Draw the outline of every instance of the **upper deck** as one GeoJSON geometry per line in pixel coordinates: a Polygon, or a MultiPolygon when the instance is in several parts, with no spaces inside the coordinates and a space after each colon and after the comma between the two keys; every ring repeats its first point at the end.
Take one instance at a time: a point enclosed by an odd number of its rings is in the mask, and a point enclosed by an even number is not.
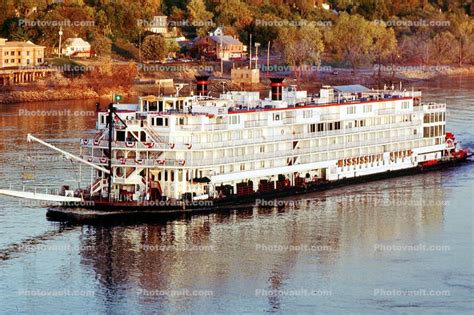
{"type": "MultiPolygon", "coordinates": [[[[294,85],[287,88],[279,85],[274,87],[267,98],[261,99],[258,92],[233,91],[222,94],[218,97],[211,97],[207,95],[171,96],[158,96],[150,95],[141,97],[138,104],[116,104],[117,114],[129,125],[141,127],[149,127],[165,133],[180,131],[188,131],[199,132],[256,127],[268,125],[286,125],[307,123],[322,120],[343,120],[349,115],[353,117],[362,116],[386,115],[399,111],[413,110],[413,107],[421,104],[421,91],[413,91],[389,89],[375,90],[358,85],[340,86],[323,86],[317,94],[308,95],[307,91],[299,91],[294,85]],[[360,106],[367,104],[364,108],[360,106]]],[[[102,129],[106,128],[106,121],[107,111],[99,113],[97,128],[102,129]]]]}

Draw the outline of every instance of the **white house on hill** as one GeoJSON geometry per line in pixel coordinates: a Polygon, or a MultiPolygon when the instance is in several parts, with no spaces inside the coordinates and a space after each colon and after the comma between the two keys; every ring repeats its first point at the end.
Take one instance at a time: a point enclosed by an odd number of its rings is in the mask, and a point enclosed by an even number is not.
{"type": "Polygon", "coordinates": [[[62,49],[62,53],[67,56],[72,57],[85,57],[87,58],[91,56],[91,45],[86,41],[81,38],[67,38],[62,49]]]}

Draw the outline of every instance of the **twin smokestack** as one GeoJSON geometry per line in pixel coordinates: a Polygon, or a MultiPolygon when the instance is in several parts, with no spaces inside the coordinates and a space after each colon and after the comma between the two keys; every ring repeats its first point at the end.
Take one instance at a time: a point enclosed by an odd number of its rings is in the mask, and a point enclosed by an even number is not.
{"type": "Polygon", "coordinates": [[[200,96],[204,96],[208,94],[209,77],[211,76],[207,75],[197,75],[195,76],[196,80],[195,82],[196,86],[196,94],[200,96]]]}
{"type": "MultiPolygon", "coordinates": [[[[285,78],[278,78],[270,78],[271,84],[271,100],[280,101],[282,100],[283,82],[285,78]]],[[[207,95],[209,91],[208,92],[209,79],[210,75],[195,75],[196,82],[195,80],[196,88],[196,95],[203,96],[207,95]]]]}

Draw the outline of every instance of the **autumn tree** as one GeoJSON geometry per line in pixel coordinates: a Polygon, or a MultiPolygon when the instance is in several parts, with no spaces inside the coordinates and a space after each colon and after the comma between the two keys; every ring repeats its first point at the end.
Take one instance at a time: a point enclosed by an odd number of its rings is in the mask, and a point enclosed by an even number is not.
{"type": "Polygon", "coordinates": [[[448,31],[444,31],[446,32],[438,33],[432,40],[431,38],[430,43],[431,53],[434,61],[438,64],[455,62],[456,58],[456,54],[453,54],[453,50],[457,45],[456,38],[448,31]]]}
{"type": "Polygon", "coordinates": [[[112,41],[107,37],[99,33],[96,33],[91,36],[91,48],[95,53],[98,57],[105,58],[109,58],[111,54],[112,46],[112,41]]]}
{"type": "Polygon", "coordinates": [[[252,8],[243,1],[239,0],[229,0],[223,1],[221,0],[215,9],[216,11],[217,21],[218,25],[229,25],[241,30],[242,30],[251,25],[253,21],[253,17],[255,13],[252,8]]]}
{"type": "Polygon", "coordinates": [[[457,61],[460,67],[467,60],[474,60],[474,22],[471,18],[464,14],[458,14],[451,16],[450,22],[451,20],[451,32],[455,38],[457,42],[457,61]]]}

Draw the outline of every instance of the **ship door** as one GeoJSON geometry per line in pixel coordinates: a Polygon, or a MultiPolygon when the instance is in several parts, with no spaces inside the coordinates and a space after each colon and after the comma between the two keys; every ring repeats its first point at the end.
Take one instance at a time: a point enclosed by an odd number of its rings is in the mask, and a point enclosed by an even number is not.
{"type": "Polygon", "coordinates": [[[321,169],[321,179],[326,180],[326,175],[327,169],[323,168],[325,169],[321,169]]]}

